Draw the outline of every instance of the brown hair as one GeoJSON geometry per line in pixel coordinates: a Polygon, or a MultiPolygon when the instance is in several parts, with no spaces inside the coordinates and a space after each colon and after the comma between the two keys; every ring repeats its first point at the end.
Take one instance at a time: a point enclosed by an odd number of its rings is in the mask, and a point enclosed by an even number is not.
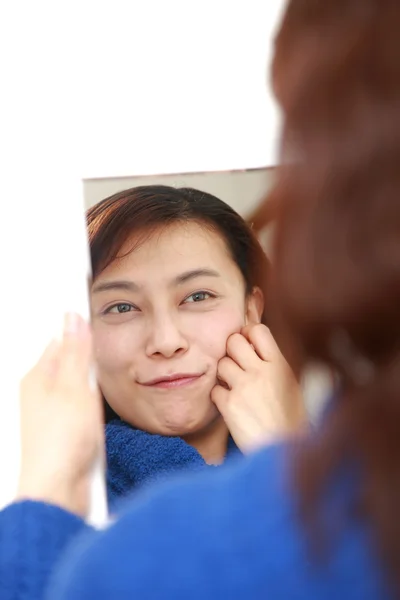
{"type": "Polygon", "coordinates": [[[368,523],[384,566],[400,598],[400,388],[400,7],[397,0],[291,0],[278,33],[272,71],[274,88],[283,112],[281,163],[272,197],[279,207],[275,244],[273,279],[273,299],[280,322],[286,324],[286,338],[302,364],[316,360],[333,368],[340,378],[340,391],[322,425],[322,434],[304,447],[294,459],[294,477],[300,500],[301,513],[309,527],[315,527],[322,512],[321,500],[328,487],[353,459],[356,466],[354,476],[361,477],[354,500],[357,513],[368,523]]]}
{"type": "MultiPolygon", "coordinates": [[[[120,255],[121,248],[132,236],[132,250],[149,231],[175,223],[193,221],[203,224],[219,233],[225,241],[232,258],[240,270],[245,282],[247,294],[251,292],[257,285],[262,291],[266,300],[267,294],[266,283],[270,264],[255,235],[240,215],[224,202],[212,195],[192,188],[177,188],[159,185],[150,185],[128,189],[105,199],[87,211],[87,221],[92,267],[93,279],[120,255]]],[[[116,416],[106,404],[106,421],[116,416]]],[[[261,322],[267,324],[267,310],[265,305],[261,322]]]]}

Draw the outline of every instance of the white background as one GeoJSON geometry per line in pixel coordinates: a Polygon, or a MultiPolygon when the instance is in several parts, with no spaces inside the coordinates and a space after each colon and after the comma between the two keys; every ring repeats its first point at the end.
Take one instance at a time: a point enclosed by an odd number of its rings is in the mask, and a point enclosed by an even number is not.
{"type": "Polygon", "coordinates": [[[83,36],[86,43],[84,67],[85,138],[82,148],[85,177],[156,174],[256,168],[276,164],[276,144],[279,124],[277,109],[268,85],[268,69],[272,52],[272,39],[284,2],[280,0],[215,0],[165,1],[148,0],[137,2],[99,2],[92,14],[88,10],[82,16],[84,27],[83,36]]]}

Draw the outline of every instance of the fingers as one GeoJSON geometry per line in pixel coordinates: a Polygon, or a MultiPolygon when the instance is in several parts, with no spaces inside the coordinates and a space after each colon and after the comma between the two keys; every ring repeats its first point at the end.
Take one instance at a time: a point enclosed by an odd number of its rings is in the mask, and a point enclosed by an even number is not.
{"type": "Polygon", "coordinates": [[[269,329],[264,324],[252,324],[244,327],[240,333],[231,334],[227,342],[227,355],[233,359],[243,370],[248,371],[258,367],[260,359],[266,362],[270,362],[281,355],[280,351],[269,329]]]}
{"type": "Polygon", "coordinates": [[[242,373],[241,369],[235,361],[228,357],[224,357],[219,361],[217,369],[217,377],[227,384],[231,389],[240,377],[242,373]]]}
{"type": "Polygon", "coordinates": [[[281,354],[279,349],[269,329],[264,324],[259,324],[255,325],[248,325],[243,328],[241,332],[242,336],[244,336],[249,343],[253,345],[255,351],[260,358],[265,361],[268,362],[272,361],[277,354],[281,354]]]}
{"type": "Polygon", "coordinates": [[[227,345],[227,355],[233,359],[243,370],[249,370],[256,367],[259,361],[259,359],[257,355],[247,339],[240,333],[235,333],[228,338],[227,345]]]}
{"type": "Polygon", "coordinates": [[[211,392],[211,399],[215,404],[222,415],[224,414],[226,406],[228,402],[229,396],[229,392],[230,391],[219,385],[216,385],[211,392]]]}
{"type": "Polygon", "coordinates": [[[61,345],[61,349],[58,373],[57,374],[57,383],[63,386],[68,387],[85,384],[89,385],[89,377],[92,358],[92,349],[90,329],[88,324],[79,315],[71,313],[67,315],[65,319],[63,340],[61,345]]]}

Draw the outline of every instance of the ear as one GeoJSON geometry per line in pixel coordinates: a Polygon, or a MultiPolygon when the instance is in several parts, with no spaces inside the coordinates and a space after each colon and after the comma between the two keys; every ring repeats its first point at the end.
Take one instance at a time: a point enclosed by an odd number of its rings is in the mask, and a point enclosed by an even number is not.
{"type": "Polygon", "coordinates": [[[250,294],[247,296],[246,303],[245,325],[250,324],[256,324],[261,323],[262,316],[264,308],[264,297],[262,292],[259,287],[254,287],[250,294]]]}

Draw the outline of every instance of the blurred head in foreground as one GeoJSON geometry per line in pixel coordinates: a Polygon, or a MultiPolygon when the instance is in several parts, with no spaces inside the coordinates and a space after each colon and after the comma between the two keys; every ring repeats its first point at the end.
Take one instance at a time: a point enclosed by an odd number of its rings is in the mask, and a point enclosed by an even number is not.
{"type": "Polygon", "coordinates": [[[340,382],[340,392],[323,426],[323,434],[316,443],[301,452],[296,460],[295,476],[303,515],[309,523],[317,523],[317,501],[334,474],[352,459],[361,468],[362,478],[356,505],[357,514],[368,517],[383,562],[400,590],[400,524],[398,518],[400,499],[400,111],[400,8],[397,2],[386,0],[292,0],[289,4],[277,40],[272,72],[275,92],[283,112],[283,134],[281,150],[281,164],[270,201],[279,206],[274,250],[273,297],[277,317],[286,334],[286,343],[300,364],[318,361],[336,371],[340,382]]]}

